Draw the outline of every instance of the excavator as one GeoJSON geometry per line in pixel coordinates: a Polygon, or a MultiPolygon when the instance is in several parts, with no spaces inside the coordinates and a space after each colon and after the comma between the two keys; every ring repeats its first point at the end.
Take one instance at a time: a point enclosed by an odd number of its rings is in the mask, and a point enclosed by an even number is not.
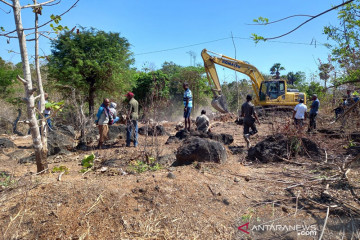
{"type": "Polygon", "coordinates": [[[256,106],[265,107],[263,108],[276,106],[287,107],[291,107],[296,105],[299,103],[299,99],[303,99],[306,105],[306,98],[305,93],[302,93],[295,89],[289,89],[288,90],[286,80],[279,79],[265,80],[264,78],[257,68],[247,62],[228,57],[221,54],[216,53],[203,49],[201,55],[203,59],[206,72],[214,97],[211,104],[218,111],[222,113],[227,113],[228,111],[225,96],[222,94],[221,87],[216,69],[215,64],[231,69],[244,74],[250,78],[255,96],[253,102],[256,106]]]}

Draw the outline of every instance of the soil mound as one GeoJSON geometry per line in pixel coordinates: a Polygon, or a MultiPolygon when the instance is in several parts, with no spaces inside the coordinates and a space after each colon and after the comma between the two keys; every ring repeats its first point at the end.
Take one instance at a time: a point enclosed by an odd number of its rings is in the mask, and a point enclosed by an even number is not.
{"type": "Polygon", "coordinates": [[[178,148],[176,155],[176,160],[174,164],[172,164],[176,166],[181,165],[186,165],[190,164],[194,162],[210,162],[223,163],[226,161],[227,157],[226,151],[224,145],[216,141],[211,140],[197,137],[190,137],[184,141],[184,144],[178,148]]]}
{"type": "Polygon", "coordinates": [[[320,149],[316,143],[309,139],[305,138],[298,138],[294,136],[290,137],[281,134],[277,134],[272,136],[269,136],[264,140],[260,142],[253,147],[249,149],[247,158],[250,160],[258,160],[264,163],[282,161],[282,157],[286,159],[291,156],[299,155],[309,157],[315,159],[320,157],[324,154],[324,150],[320,149]]]}

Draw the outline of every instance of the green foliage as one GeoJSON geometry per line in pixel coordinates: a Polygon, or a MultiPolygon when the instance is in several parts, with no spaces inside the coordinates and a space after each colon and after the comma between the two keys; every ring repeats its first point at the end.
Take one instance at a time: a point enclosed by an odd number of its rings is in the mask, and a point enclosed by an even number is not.
{"type": "Polygon", "coordinates": [[[59,111],[63,110],[61,109],[64,105],[65,101],[55,102],[50,101],[46,103],[45,106],[46,109],[50,108],[54,110],[59,110],[59,111]]]}
{"type": "Polygon", "coordinates": [[[161,102],[164,103],[169,99],[169,80],[167,75],[160,70],[152,72],[146,73],[143,72],[136,74],[136,86],[133,90],[137,100],[147,105],[152,104],[156,105],[161,102]]]}
{"type": "Polygon", "coordinates": [[[312,96],[313,94],[317,94],[318,98],[323,98],[325,94],[325,88],[318,82],[312,81],[309,83],[304,83],[297,86],[298,88],[301,92],[305,92],[308,98],[312,96]]]}
{"type": "Polygon", "coordinates": [[[304,83],[306,79],[305,74],[304,72],[299,71],[295,73],[291,72],[290,72],[286,75],[287,83],[294,86],[301,84],[303,84],[304,83]]]}
{"type": "Polygon", "coordinates": [[[92,154],[90,155],[86,155],[82,161],[81,164],[83,167],[80,172],[85,172],[89,170],[91,168],[92,168],[94,162],[95,156],[96,155],[92,154]]]}
{"type": "Polygon", "coordinates": [[[257,18],[259,19],[253,19],[253,23],[254,22],[262,24],[266,24],[264,25],[268,24],[269,20],[268,18],[260,17],[257,18]]]}
{"type": "Polygon", "coordinates": [[[140,160],[132,161],[128,167],[128,171],[130,172],[137,173],[142,173],[146,171],[156,171],[162,169],[162,166],[158,163],[154,162],[156,161],[156,159],[152,157],[148,157],[149,163],[147,163],[143,161],[140,160]]]}
{"type": "Polygon", "coordinates": [[[265,43],[266,39],[265,38],[254,33],[250,34],[253,35],[251,37],[255,42],[256,43],[261,42],[259,41],[264,41],[265,43]]]}
{"type": "Polygon", "coordinates": [[[324,32],[328,37],[330,39],[334,41],[331,45],[329,43],[327,46],[332,52],[332,60],[338,63],[340,67],[344,69],[345,75],[336,83],[346,82],[349,80],[358,80],[359,75],[358,70],[360,66],[360,0],[356,0],[352,2],[339,9],[338,13],[339,25],[330,25],[324,27],[324,32]]]}
{"type": "Polygon", "coordinates": [[[64,172],[66,174],[70,173],[69,172],[69,168],[65,166],[54,166],[51,171],[53,173],[64,172]]]}
{"type": "Polygon", "coordinates": [[[0,186],[8,187],[16,183],[16,180],[13,179],[12,176],[7,174],[3,172],[1,172],[0,175],[0,186]]]}
{"type": "Polygon", "coordinates": [[[22,71],[21,66],[15,65],[9,62],[5,62],[0,56],[0,97],[5,99],[6,101],[11,103],[16,102],[15,99],[15,95],[16,91],[20,88],[22,88],[21,84],[16,80],[16,76],[22,74],[22,71]]]}
{"type": "Polygon", "coordinates": [[[3,31],[5,31],[4,27],[0,26],[0,30],[3,31]]]}
{"type": "Polygon", "coordinates": [[[228,108],[231,111],[237,111],[241,106],[244,101],[247,94],[253,94],[253,90],[251,86],[251,83],[245,79],[243,79],[238,82],[234,81],[230,83],[223,82],[222,87],[222,92],[225,97],[227,102],[228,108]]]}
{"type": "Polygon", "coordinates": [[[130,43],[118,33],[109,33],[92,28],[90,29],[80,28],[79,33],[74,33],[70,31],[66,31],[58,36],[58,38],[52,41],[52,54],[49,58],[48,67],[49,71],[49,75],[54,86],[65,94],[68,94],[71,89],[70,87],[75,88],[83,97],[87,97],[90,111],[94,111],[95,97],[97,96],[102,97],[104,93],[110,94],[114,97],[124,94],[133,84],[133,74],[131,66],[134,62],[130,48],[130,43]],[[67,88],[63,87],[66,84],[67,88]]]}
{"type": "Polygon", "coordinates": [[[274,75],[275,74],[279,73],[281,71],[286,69],[282,66],[281,65],[280,63],[275,63],[270,69],[270,73],[274,75]]]}

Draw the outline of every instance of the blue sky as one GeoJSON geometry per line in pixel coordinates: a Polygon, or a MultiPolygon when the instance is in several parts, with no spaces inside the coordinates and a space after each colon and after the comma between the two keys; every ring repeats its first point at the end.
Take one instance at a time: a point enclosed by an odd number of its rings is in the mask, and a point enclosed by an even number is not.
{"type": "MultiPolygon", "coordinates": [[[[255,44],[250,38],[252,33],[268,37],[280,35],[292,29],[308,18],[299,17],[275,24],[266,26],[247,25],[260,16],[275,20],[294,14],[306,14],[315,15],[335,5],[340,4],[342,0],[304,0],[300,1],[290,0],[255,0],[251,1],[237,0],[224,0],[220,1],[210,0],[186,0],[178,1],[152,0],[135,0],[131,1],[115,0],[100,1],[96,0],[80,0],[76,8],[64,15],[61,24],[71,28],[77,25],[85,27],[94,27],[101,30],[118,32],[129,41],[136,61],[135,66],[140,69],[144,65],[160,68],[163,62],[171,61],[183,66],[187,66],[193,63],[188,52],[192,50],[196,55],[196,63],[203,63],[200,54],[203,48],[235,58],[235,50],[231,37],[231,32],[234,37],[237,59],[248,61],[255,66],[262,72],[267,73],[273,64],[279,62],[287,69],[282,73],[301,71],[305,72],[308,78],[311,74],[316,74],[318,58],[325,62],[330,51],[320,44],[328,42],[326,36],[322,34],[323,26],[331,24],[338,24],[336,10],[326,14],[308,23],[295,32],[277,40],[255,44]]],[[[8,61],[19,62],[21,57],[15,53],[8,53],[9,49],[18,53],[18,45],[15,38],[8,45],[5,38],[0,37],[0,57],[8,61]]],[[[63,0],[60,4],[50,7],[46,7],[40,17],[40,22],[44,22],[49,19],[49,14],[60,14],[65,11],[73,4],[75,0],[63,0]]],[[[14,29],[12,13],[7,14],[0,10],[0,25],[7,30],[14,29]]],[[[31,27],[33,23],[33,16],[30,9],[25,9],[23,15],[23,20],[25,27],[31,27]]],[[[40,43],[42,51],[47,54],[51,53],[48,39],[42,38],[40,43]]],[[[235,74],[219,69],[219,76],[228,81],[232,81],[235,74]]],[[[6,11],[10,9],[1,2],[0,7],[6,11]]],[[[32,54],[33,50],[30,42],[28,53],[32,54]]],[[[22,5],[33,2],[22,0],[22,5]]]]}

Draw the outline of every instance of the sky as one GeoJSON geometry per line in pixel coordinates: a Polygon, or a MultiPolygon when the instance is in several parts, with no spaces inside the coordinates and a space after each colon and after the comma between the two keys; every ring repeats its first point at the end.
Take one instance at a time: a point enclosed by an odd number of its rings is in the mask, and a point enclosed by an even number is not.
{"type": "MultiPolygon", "coordinates": [[[[341,3],[341,0],[271,0],[224,0],[220,1],[210,0],[134,0],[130,1],[118,0],[101,1],[97,0],[80,0],[77,5],[62,17],[61,24],[71,29],[76,26],[91,27],[109,32],[118,32],[129,41],[135,60],[135,67],[140,69],[144,66],[157,69],[166,61],[172,61],[177,64],[183,66],[202,64],[201,50],[205,48],[211,51],[249,62],[264,73],[269,74],[269,70],[274,63],[280,63],[286,69],[282,73],[302,71],[306,74],[307,78],[317,73],[319,59],[326,63],[330,50],[322,45],[329,42],[323,33],[323,27],[331,24],[338,25],[337,11],[332,11],[309,22],[291,34],[275,40],[255,44],[251,37],[252,32],[268,38],[278,36],[291,30],[309,18],[303,17],[296,17],[278,23],[265,26],[249,25],[258,17],[265,17],[272,21],[296,14],[302,14],[315,15],[341,3]],[[190,51],[195,57],[191,58],[190,51]]],[[[0,36],[0,57],[7,61],[20,62],[19,49],[17,39],[10,39],[9,45],[6,38],[0,36]]],[[[65,12],[76,0],[63,0],[58,4],[53,6],[45,7],[40,18],[40,24],[50,19],[50,14],[60,14],[65,12]]],[[[0,1],[0,26],[12,31],[15,27],[13,13],[6,14],[11,9],[0,1]]],[[[34,17],[30,8],[23,10],[22,16],[24,27],[33,27],[34,17]]],[[[218,68],[218,74],[222,81],[232,82],[236,75],[231,71],[218,68]]],[[[40,43],[41,52],[47,55],[51,53],[50,39],[41,38],[40,43]]],[[[31,55],[33,51],[33,43],[29,42],[28,49],[31,55]]],[[[21,4],[25,5],[33,2],[28,0],[20,0],[21,4]]],[[[47,26],[41,30],[50,30],[47,26]]],[[[240,74],[236,77],[246,77],[240,74]]]]}

